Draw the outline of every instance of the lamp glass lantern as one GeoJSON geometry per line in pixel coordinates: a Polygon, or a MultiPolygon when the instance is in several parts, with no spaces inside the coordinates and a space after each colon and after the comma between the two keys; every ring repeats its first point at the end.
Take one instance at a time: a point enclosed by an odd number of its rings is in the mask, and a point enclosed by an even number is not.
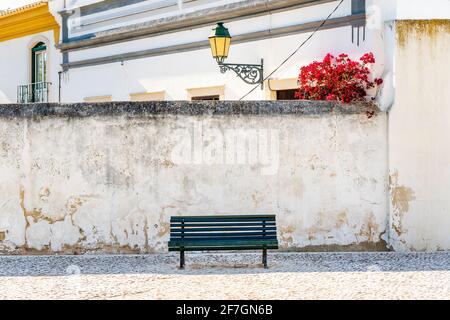
{"type": "Polygon", "coordinates": [[[227,28],[223,24],[223,22],[219,22],[216,27],[213,31],[213,34],[209,38],[212,54],[213,56],[219,64],[224,62],[224,61],[228,56],[231,43],[231,37],[229,32],[227,28]]]}

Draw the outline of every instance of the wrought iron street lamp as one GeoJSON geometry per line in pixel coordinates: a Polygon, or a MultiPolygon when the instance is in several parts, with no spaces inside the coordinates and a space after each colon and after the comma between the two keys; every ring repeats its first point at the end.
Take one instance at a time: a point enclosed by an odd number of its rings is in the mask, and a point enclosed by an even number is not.
{"type": "Polygon", "coordinates": [[[213,34],[209,38],[213,58],[215,58],[219,66],[222,73],[226,73],[229,69],[233,71],[245,82],[249,84],[263,84],[263,60],[261,59],[261,65],[253,64],[238,64],[224,63],[228,56],[232,38],[227,28],[223,24],[223,22],[219,22],[213,30],[213,34]]]}

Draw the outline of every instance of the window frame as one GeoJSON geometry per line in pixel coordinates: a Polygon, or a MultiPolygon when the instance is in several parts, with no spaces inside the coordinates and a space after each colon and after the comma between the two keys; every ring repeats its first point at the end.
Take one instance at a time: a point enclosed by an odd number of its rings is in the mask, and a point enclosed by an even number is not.
{"type": "Polygon", "coordinates": [[[38,42],[31,50],[31,83],[34,84],[38,82],[47,82],[47,72],[48,56],[47,45],[43,42],[38,42]],[[36,64],[37,64],[37,60],[38,55],[43,55],[43,62],[42,69],[43,81],[37,81],[37,72],[38,72],[36,64]]]}

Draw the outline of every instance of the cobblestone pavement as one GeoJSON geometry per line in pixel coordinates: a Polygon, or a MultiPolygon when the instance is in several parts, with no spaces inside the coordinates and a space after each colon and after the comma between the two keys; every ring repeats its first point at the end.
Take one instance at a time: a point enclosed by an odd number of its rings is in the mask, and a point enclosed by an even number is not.
{"type": "Polygon", "coordinates": [[[450,299],[450,253],[322,253],[269,253],[269,269],[262,269],[260,263],[260,253],[187,253],[187,269],[178,270],[178,256],[173,254],[134,255],[32,256],[0,256],[0,299],[450,299]]]}

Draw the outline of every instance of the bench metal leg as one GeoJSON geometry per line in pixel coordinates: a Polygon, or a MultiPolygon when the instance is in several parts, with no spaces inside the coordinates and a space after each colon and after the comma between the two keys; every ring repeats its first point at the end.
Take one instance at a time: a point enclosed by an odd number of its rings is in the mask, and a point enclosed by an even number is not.
{"type": "Polygon", "coordinates": [[[267,261],[267,249],[263,249],[262,261],[264,268],[268,268],[267,261]]]}
{"type": "Polygon", "coordinates": [[[185,265],[185,251],[181,250],[180,253],[180,269],[184,269],[185,265]]]}

